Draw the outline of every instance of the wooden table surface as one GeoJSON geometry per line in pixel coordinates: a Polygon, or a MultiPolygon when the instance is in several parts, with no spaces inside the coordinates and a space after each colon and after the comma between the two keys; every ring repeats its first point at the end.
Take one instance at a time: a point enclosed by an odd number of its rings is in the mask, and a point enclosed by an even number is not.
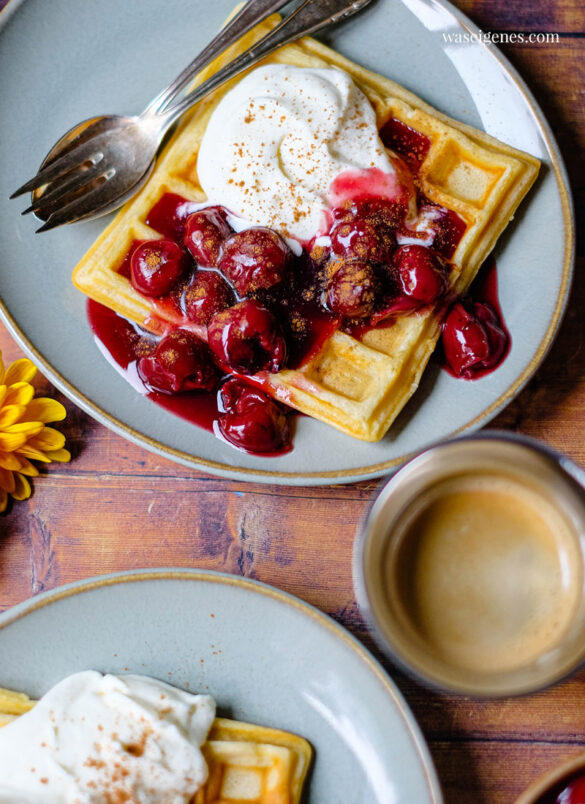
{"type": "MultiPolygon", "coordinates": [[[[290,488],[234,482],[196,473],[158,457],[118,437],[64,399],[69,414],[62,427],[74,457],[69,465],[54,464],[35,483],[32,499],[12,505],[0,521],[0,611],[43,591],[92,575],[141,567],[176,566],[220,570],[269,582],[321,608],[372,647],[354,599],[350,567],[353,535],[376,486],[375,482],[320,488],[290,488]]],[[[526,697],[486,703],[428,691],[385,664],[423,728],[449,804],[509,804],[535,778],[561,761],[585,749],[585,669],[548,691],[526,697]]],[[[585,204],[585,32],[585,6],[581,0],[457,0],[457,4],[485,31],[558,32],[558,43],[509,45],[502,48],[533,90],[558,138],[572,181],[582,235],[585,204]]],[[[581,240],[573,291],[562,329],[546,361],[530,384],[493,424],[541,438],[585,465],[585,260],[581,240]]],[[[6,331],[0,327],[0,347],[6,361],[22,355],[6,331]]],[[[41,377],[37,387],[61,398],[41,377]]]]}

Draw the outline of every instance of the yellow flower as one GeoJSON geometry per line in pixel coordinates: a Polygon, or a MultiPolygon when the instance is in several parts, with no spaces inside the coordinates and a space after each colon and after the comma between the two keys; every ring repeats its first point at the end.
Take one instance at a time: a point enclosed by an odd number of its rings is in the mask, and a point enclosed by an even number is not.
{"type": "Polygon", "coordinates": [[[50,398],[34,398],[35,390],[30,382],[38,371],[33,363],[25,358],[15,361],[5,370],[0,352],[0,512],[5,511],[10,494],[15,500],[24,500],[31,495],[31,487],[28,478],[36,476],[40,473],[30,460],[46,462],[55,461],[68,462],[71,456],[68,450],[64,449],[65,436],[53,428],[47,427],[46,423],[65,419],[66,411],[62,404],[50,398]]]}

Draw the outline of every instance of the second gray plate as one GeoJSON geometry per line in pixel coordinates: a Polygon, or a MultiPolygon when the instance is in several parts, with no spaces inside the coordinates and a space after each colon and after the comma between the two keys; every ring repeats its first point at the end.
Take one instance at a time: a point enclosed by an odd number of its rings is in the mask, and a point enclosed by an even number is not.
{"type": "Polygon", "coordinates": [[[104,672],[145,674],[194,691],[207,692],[215,698],[221,715],[296,732],[311,741],[316,759],[307,786],[306,804],[441,804],[442,798],[432,763],[420,731],[402,697],[383,670],[355,639],[322,613],[295,598],[258,582],[218,573],[180,570],[156,570],[100,577],[57,589],[17,606],[0,616],[0,685],[38,696],[68,674],[90,668],[104,672]]]}

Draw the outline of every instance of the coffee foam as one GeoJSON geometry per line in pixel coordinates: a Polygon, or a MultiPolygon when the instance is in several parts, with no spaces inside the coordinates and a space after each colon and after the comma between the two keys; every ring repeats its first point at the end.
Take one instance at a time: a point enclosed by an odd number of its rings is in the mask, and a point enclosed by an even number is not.
{"type": "Polygon", "coordinates": [[[580,602],[582,582],[582,562],[578,538],[570,522],[541,489],[511,476],[489,473],[452,477],[431,487],[404,511],[395,530],[397,548],[387,553],[385,572],[387,598],[394,612],[399,611],[420,652],[450,666],[477,673],[505,672],[529,665],[559,644],[571,625],[580,602]]]}

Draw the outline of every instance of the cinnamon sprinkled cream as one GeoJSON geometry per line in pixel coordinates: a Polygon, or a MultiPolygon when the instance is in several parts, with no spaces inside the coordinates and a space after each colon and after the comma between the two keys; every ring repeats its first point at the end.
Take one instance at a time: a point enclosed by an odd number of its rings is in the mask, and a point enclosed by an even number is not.
{"type": "Polygon", "coordinates": [[[333,181],[344,172],[376,169],[387,175],[388,194],[400,191],[395,171],[379,138],[374,111],[366,97],[347,74],[337,69],[302,68],[284,64],[269,64],[252,71],[224,96],[212,114],[200,147],[197,169],[200,182],[207,196],[253,224],[271,227],[288,237],[307,242],[323,228],[325,211],[330,207],[330,189],[333,181]]]}
{"type": "Polygon", "coordinates": [[[0,730],[0,803],[5,804],[119,804],[123,802],[137,804],[186,804],[206,781],[207,767],[199,747],[205,740],[215,716],[215,706],[211,696],[190,694],[153,679],[132,675],[120,677],[88,671],[70,676],[51,689],[30,711],[0,730]]]}

